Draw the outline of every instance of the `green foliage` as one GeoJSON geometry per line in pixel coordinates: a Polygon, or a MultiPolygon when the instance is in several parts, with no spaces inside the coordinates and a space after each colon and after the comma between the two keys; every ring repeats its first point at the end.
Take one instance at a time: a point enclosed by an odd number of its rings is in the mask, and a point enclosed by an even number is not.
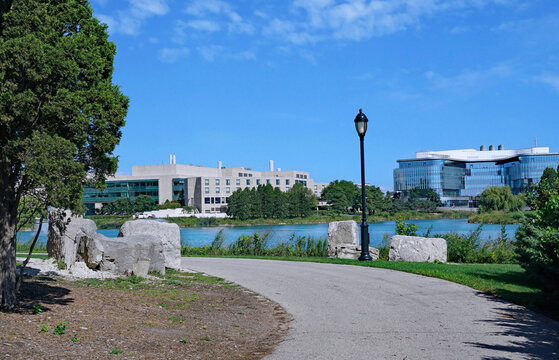
{"type": "Polygon", "coordinates": [[[401,220],[397,220],[395,225],[396,229],[396,234],[401,235],[413,236],[417,236],[417,234],[418,226],[414,224],[410,223],[405,223],[401,220]]]}
{"type": "Polygon", "coordinates": [[[74,337],[70,340],[75,343],[79,342],[80,339],[78,337],[74,337]]]}
{"type": "Polygon", "coordinates": [[[65,333],[66,327],[69,324],[66,322],[62,322],[58,324],[57,325],[55,329],[54,328],[53,334],[58,335],[62,335],[65,333]]]}
{"type": "Polygon", "coordinates": [[[18,207],[18,222],[17,229],[21,230],[25,228],[33,228],[35,223],[35,218],[46,218],[47,209],[45,205],[45,202],[35,196],[29,195],[24,195],[20,200],[18,207]]]}
{"type": "Polygon", "coordinates": [[[2,250],[2,267],[0,275],[0,306],[11,308],[16,304],[15,287],[15,250],[16,242],[14,229],[17,225],[17,210],[22,196],[32,195],[45,205],[81,212],[83,208],[81,200],[84,185],[88,180],[102,188],[106,176],[116,172],[118,158],[112,154],[120,139],[129,100],[112,81],[113,64],[116,48],[108,39],[107,26],[94,17],[89,1],[63,0],[19,0],[11,2],[12,6],[0,6],[0,181],[0,227],[5,230],[0,233],[0,246],[2,250]]]}
{"type": "Polygon", "coordinates": [[[325,199],[330,206],[330,210],[337,214],[347,213],[351,209],[355,211],[356,209],[360,208],[360,192],[357,186],[350,181],[342,180],[335,180],[323,189],[321,197],[324,201],[325,199]]]}
{"type": "Polygon", "coordinates": [[[108,353],[113,354],[121,354],[125,351],[122,350],[116,349],[110,349],[112,350],[108,353]]]}
{"type": "Polygon", "coordinates": [[[509,264],[517,262],[516,247],[515,242],[509,238],[504,225],[501,228],[501,234],[495,239],[488,239],[484,241],[481,238],[482,224],[476,230],[472,231],[465,235],[454,233],[449,233],[435,237],[442,237],[447,240],[447,248],[448,254],[447,258],[449,262],[468,263],[507,263],[509,264]]]}
{"type": "Polygon", "coordinates": [[[261,185],[256,188],[247,188],[235,191],[228,199],[228,203],[227,214],[237,220],[245,221],[244,220],[260,218],[268,219],[289,217],[289,218],[309,216],[316,207],[316,199],[310,190],[300,183],[296,183],[287,193],[282,192],[279,188],[273,188],[271,184],[261,185]]]}
{"type": "Polygon", "coordinates": [[[164,204],[160,204],[155,207],[156,210],[175,209],[182,208],[182,206],[180,202],[176,201],[173,200],[173,201],[166,200],[164,204]]]}
{"type": "Polygon", "coordinates": [[[390,235],[389,233],[385,233],[383,237],[383,239],[381,243],[378,247],[379,253],[379,260],[389,261],[390,239],[390,235]]]}
{"type": "Polygon", "coordinates": [[[39,314],[43,312],[44,311],[42,305],[38,303],[37,303],[33,305],[33,313],[35,314],[39,314]]]}
{"type": "Polygon", "coordinates": [[[526,271],[543,289],[552,294],[555,300],[559,301],[559,257],[559,170],[548,168],[544,172],[540,182],[532,188],[529,198],[530,203],[536,214],[534,220],[525,224],[518,229],[516,234],[518,255],[520,264],[526,271]]]}
{"type": "Polygon", "coordinates": [[[134,212],[139,212],[152,211],[156,205],[156,201],[150,196],[146,195],[140,195],[135,198],[134,203],[134,212]]]}
{"type": "Polygon", "coordinates": [[[479,213],[472,214],[468,216],[468,223],[493,224],[520,224],[532,221],[535,217],[535,212],[531,211],[493,211],[489,212],[479,213]]]}
{"type": "Polygon", "coordinates": [[[182,343],[188,343],[188,338],[181,338],[180,341],[182,343]]]}
{"type": "Polygon", "coordinates": [[[66,269],[67,266],[65,262],[63,261],[56,261],[57,269],[62,270],[66,269]]]}
{"type": "Polygon", "coordinates": [[[479,207],[480,212],[498,211],[502,210],[513,211],[517,211],[524,207],[526,203],[523,195],[513,195],[510,188],[506,186],[501,187],[497,186],[492,187],[488,187],[480,194],[479,207]]]}
{"type": "Polygon", "coordinates": [[[303,257],[307,256],[316,257],[328,256],[327,240],[310,237],[290,235],[288,240],[273,247],[268,247],[268,242],[269,234],[257,232],[252,235],[242,235],[237,240],[225,247],[223,245],[224,240],[220,231],[216,236],[211,245],[199,247],[191,247],[185,244],[182,248],[181,253],[186,256],[191,255],[205,255],[222,256],[226,255],[249,256],[292,256],[303,257]]]}
{"type": "Polygon", "coordinates": [[[49,329],[47,325],[45,324],[43,324],[40,329],[39,332],[40,333],[45,333],[49,331],[49,329]]]}

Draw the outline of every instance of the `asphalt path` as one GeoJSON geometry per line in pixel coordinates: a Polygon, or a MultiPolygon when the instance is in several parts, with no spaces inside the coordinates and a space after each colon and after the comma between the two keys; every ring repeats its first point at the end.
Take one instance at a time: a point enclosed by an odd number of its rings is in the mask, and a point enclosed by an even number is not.
{"type": "Polygon", "coordinates": [[[483,294],[470,288],[443,280],[383,269],[343,265],[263,260],[208,258],[182,258],[183,268],[224,278],[260,294],[280,304],[294,317],[288,336],[267,359],[322,359],[532,359],[559,359],[559,323],[520,307],[483,294]]]}

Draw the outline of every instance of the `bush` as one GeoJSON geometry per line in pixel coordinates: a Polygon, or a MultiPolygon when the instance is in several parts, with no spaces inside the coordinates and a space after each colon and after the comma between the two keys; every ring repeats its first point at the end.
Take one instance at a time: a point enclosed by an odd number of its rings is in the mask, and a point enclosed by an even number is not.
{"type": "Polygon", "coordinates": [[[551,298],[559,302],[559,188],[559,166],[557,171],[551,168],[545,170],[539,183],[533,186],[529,198],[531,206],[536,212],[535,219],[519,228],[516,234],[519,263],[534,280],[539,283],[543,290],[552,294],[551,298]]]}
{"type": "Polygon", "coordinates": [[[396,234],[401,235],[413,236],[417,236],[417,234],[418,226],[414,224],[409,223],[405,223],[401,220],[397,220],[396,223],[396,234]]]}
{"type": "Polygon", "coordinates": [[[177,201],[172,201],[166,200],[164,204],[160,204],[155,207],[156,210],[175,209],[180,208],[182,208],[182,205],[177,201]]]}
{"type": "Polygon", "coordinates": [[[502,224],[500,236],[496,240],[489,239],[484,242],[480,237],[482,229],[482,224],[473,231],[465,235],[461,235],[456,233],[449,233],[439,236],[444,238],[447,242],[447,259],[449,262],[468,263],[504,263],[508,264],[517,262],[516,249],[515,243],[509,238],[506,232],[506,227],[502,224]]]}

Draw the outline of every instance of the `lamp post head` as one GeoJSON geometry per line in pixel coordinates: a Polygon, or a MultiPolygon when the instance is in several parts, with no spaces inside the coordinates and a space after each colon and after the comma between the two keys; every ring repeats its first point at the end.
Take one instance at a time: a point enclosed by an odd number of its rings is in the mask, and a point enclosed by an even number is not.
{"type": "Polygon", "coordinates": [[[362,109],[360,109],[359,112],[355,118],[354,123],[355,121],[355,125],[358,135],[364,137],[367,130],[367,127],[368,119],[364,113],[363,114],[362,109]]]}

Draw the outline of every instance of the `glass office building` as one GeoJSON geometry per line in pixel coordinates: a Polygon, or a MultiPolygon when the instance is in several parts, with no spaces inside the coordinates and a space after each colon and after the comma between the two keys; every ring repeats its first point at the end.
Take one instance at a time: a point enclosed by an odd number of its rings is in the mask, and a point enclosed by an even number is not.
{"type": "Polygon", "coordinates": [[[398,160],[399,167],[394,170],[394,190],[398,192],[405,192],[415,188],[432,189],[441,197],[441,201],[446,205],[467,206],[475,206],[477,198],[488,186],[509,186],[514,194],[525,191],[533,183],[539,182],[543,172],[548,167],[557,168],[559,164],[559,153],[550,153],[548,147],[537,147],[525,149],[505,150],[501,145],[496,151],[492,145],[487,152],[483,146],[478,150],[472,149],[441,151],[418,152],[415,159],[398,160]]]}
{"type": "Polygon", "coordinates": [[[95,203],[108,203],[123,197],[133,200],[138,196],[143,195],[148,195],[157,202],[159,202],[159,183],[157,179],[149,179],[145,180],[131,180],[109,181],[106,182],[106,188],[101,191],[95,187],[85,186],[82,201],[85,205],[87,209],[87,214],[94,214],[95,203]]]}

